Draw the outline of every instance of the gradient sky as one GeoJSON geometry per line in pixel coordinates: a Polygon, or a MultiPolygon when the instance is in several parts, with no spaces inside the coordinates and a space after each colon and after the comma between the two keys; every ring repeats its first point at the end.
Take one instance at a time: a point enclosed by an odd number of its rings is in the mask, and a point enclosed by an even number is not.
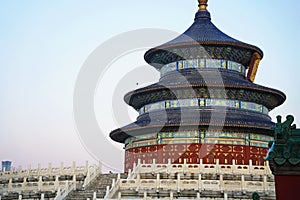
{"type": "MultiPolygon", "coordinates": [[[[197,8],[197,0],[149,1],[133,0],[125,1],[75,0],[47,1],[30,0],[24,1],[0,1],[0,92],[1,96],[0,105],[0,160],[12,160],[15,166],[31,164],[35,167],[39,162],[45,167],[49,161],[57,165],[62,161],[69,165],[74,160],[82,165],[86,160],[95,161],[82,145],[77,133],[73,118],[73,94],[76,78],[82,65],[92,51],[103,42],[118,34],[128,31],[144,28],[158,28],[171,30],[181,33],[191,25],[197,8]]],[[[284,115],[292,114],[296,117],[296,122],[300,127],[300,107],[298,102],[300,98],[299,88],[300,84],[300,67],[298,63],[300,42],[300,23],[299,19],[300,1],[294,0],[283,1],[275,0],[224,0],[220,1],[210,0],[208,8],[212,16],[212,20],[217,27],[227,34],[237,39],[260,47],[265,54],[257,74],[256,83],[282,90],[287,96],[287,101],[280,107],[271,112],[273,121],[278,114],[284,115]]],[[[99,108],[95,110],[100,124],[102,118],[111,118],[99,108]]],[[[136,56],[136,63],[129,63],[134,58],[127,59],[127,65],[143,63],[142,56],[136,56]]],[[[118,126],[109,122],[106,126],[107,134],[118,126]]],[[[152,77],[155,82],[157,77],[152,77]]]]}

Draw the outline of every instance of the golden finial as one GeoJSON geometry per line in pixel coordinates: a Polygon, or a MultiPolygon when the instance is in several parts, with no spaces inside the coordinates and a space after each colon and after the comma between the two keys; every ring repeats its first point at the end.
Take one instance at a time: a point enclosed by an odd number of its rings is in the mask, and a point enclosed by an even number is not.
{"type": "Polygon", "coordinates": [[[207,5],[208,0],[198,0],[199,4],[199,10],[201,11],[205,11],[208,9],[206,9],[208,5],[208,3],[207,5]]]}

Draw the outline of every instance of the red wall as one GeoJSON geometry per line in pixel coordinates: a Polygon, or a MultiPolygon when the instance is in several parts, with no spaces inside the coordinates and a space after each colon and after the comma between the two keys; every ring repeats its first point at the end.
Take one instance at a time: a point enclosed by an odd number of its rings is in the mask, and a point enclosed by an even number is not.
{"type": "Polygon", "coordinates": [[[183,163],[186,158],[188,164],[195,164],[200,163],[200,159],[202,158],[204,164],[215,164],[217,158],[220,164],[232,164],[232,160],[235,159],[237,164],[243,164],[248,165],[250,158],[253,162],[253,165],[264,165],[265,161],[265,157],[268,151],[268,148],[253,147],[247,146],[233,145],[193,144],[170,144],[166,145],[159,145],[140,147],[130,149],[126,151],[125,156],[125,170],[126,172],[133,167],[133,163],[137,163],[139,158],[142,162],[147,164],[152,163],[153,159],[156,159],[156,163],[167,164],[170,157],[172,163],[183,163]]]}
{"type": "Polygon", "coordinates": [[[299,195],[300,189],[300,176],[275,176],[276,192],[276,199],[279,200],[295,200],[300,199],[299,195]]]}

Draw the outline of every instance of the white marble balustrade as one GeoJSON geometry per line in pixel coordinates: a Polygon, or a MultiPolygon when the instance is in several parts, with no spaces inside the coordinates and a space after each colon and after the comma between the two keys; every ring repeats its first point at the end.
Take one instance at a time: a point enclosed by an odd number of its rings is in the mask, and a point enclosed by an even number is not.
{"type": "Polygon", "coordinates": [[[134,166],[133,170],[130,170],[127,179],[120,179],[119,175],[117,180],[113,182],[111,188],[107,188],[106,199],[112,199],[110,198],[120,199],[123,193],[127,191],[145,191],[144,199],[147,199],[147,191],[150,192],[169,191],[171,200],[173,192],[190,191],[195,191],[195,192],[199,198],[202,191],[214,191],[224,195],[224,199],[228,199],[228,193],[234,192],[246,194],[247,193],[259,192],[266,195],[271,194],[272,198],[275,196],[275,187],[274,178],[269,168],[268,162],[266,162],[265,166],[254,166],[250,160],[249,165],[236,165],[234,159],[231,165],[223,165],[219,164],[217,159],[216,164],[203,164],[201,159],[200,164],[186,164],[186,160],[183,164],[172,164],[169,160],[169,164],[156,164],[154,159],[152,164],[141,164],[139,160],[134,166]],[[191,177],[192,174],[193,178],[185,178],[187,177],[191,177]]]}

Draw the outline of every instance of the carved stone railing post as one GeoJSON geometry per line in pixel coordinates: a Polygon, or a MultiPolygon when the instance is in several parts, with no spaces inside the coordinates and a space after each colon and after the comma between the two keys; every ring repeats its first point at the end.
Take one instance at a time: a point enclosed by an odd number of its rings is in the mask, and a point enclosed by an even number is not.
{"type": "Polygon", "coordinates": [[[203,159],[200,159],[200,164],[199,169],[200,173],[203,172],[204,168],[203,165],[203,159]]]}
{"type": "Polygon", "coordinates": [[[156,182],[156,191],[159,192],[160,184],[160,175],[161,174],[157,173],[156,182]]]}
{"type": "Polygon", "coordinates": [[[18,167],[17,173],[20,174],[22,173],[22,166],[20,164],[18,167]]]}
{"type": "Polygon", "coordinates": [[[269,193],[267,191],[267,176],[265,175],[263,175],[263,189],[265,194],[269,193]]]}
{"type": "Polygon", "coordinates": [[[220,172],[220,170],[219,159],[216,159],[216,174],[219,174],[220,172]]]}
{"type": "Polygon", "coordinates": [[[25,177],[23,178],[22,189],[25,190],[26,190],[27,184],[27,177],[25,177]]]}
{"type": "Polygon", "coordinates": [[[42,176],[39,177],[38,186],[38,187],[39,192],[42,188],[42,176]]]}
{"type": "Polygon", "coordinates": [[[55,200],[60,200],[61,195],[61,191],[60,186],[57,191],[56,197],[55,200]]]}
{"type": "Polygon", "coordinates": [[[59,176],[57,175],[55,176],[55,180],[54,184],[55,190],[58,190],[59,186],[59,176]]]}
{"type": "Polygon", "coordinates": [[[26,175],[29,176],[31,175],[31,166],[30,164],[27,166],[26,175]]]}
{"type": "Polygon", "coordinates": [[[137,173],[136,176],[137,181],[139,182],[140,180],[140,173],[137,173]]]}
{"type": "Polygon", "coordinates": [[[244,190],[246,190],[245,185],[245,177],[243,174],[241,177],[241,184],[242,188],[241,188],[243,193],[247,192],[244,190]]]}
{"type": "Polygon", "coordinates": [[[265,173],[268,174],[272,174],[272,172],[270,168],[269,162],[267,159],[266,164],[265,173]]]}
{"type": "Polygon", "coordinates": [[[234,158],[232,161],[232,170],[233,172],[236,171],[236,162],[234,158]]]}
{"type": "Polygon", "coordinates": [[[99,173],[102,173],[102,162],[100,160],[98,163],[99,169],[98,167],[99,173]]]}
{"type": "Polygon", "coordinates": [[[105,199],[110,198],[109,194],[110,192],[110,187],[108,185],[106,188],[106,192],[105,199]]]}
{"type": "Polygon", "coordinates": [[[141,159],[138,159],[137,167],[139,171],[141,167],[141,159]]]}
{"type": "Polygon", "coordinates": [[[249,160],[249,173],[252,174],[253,172],[253,164],[252,160],[249,160]]]}
{"type": "Polygon", "coordinates": [[[171,190],[170,195],[170,200],[173,200],[173,192],[171,190]]]}
{"type": "Polygon", "coordinates": [[[116,183],[115,179],[112,179],[112,186],[110,187],[114,188],[115,186],[115,181],[116,183]]]}
{"type": "Polygon", "coordinates": [[[12,178],[9,179],[8,187],[8,191],[12,191],[12,178]]]}
{"type": "Polygon", "coordinates": [[[128,172],[128,179],[132,179],[133,178],[133,174],[131,169],[129,169],[128,172]]]}
{"type": "Polygon", "coordinates": [[[228,194],[226,193],[224,193],[224,200],[228,200],[228,194]]]}
{"type": "MultiPolygon", "coordinates": [[[[13,174],[14,170],[14,167],[11,167],[9,172],[11,173],[9,174],[13,174]]],[[[6,169],[4,168],[5,173],[6,171],[6,169]]]]}
{"type": "Polygon", "coordinates": [[[76,174],[74,174],[73,177],[72,181],[73,181],[74,189],[75,191],[77,186],[76,181],[76,174]]]}
{"type": "Polygon", "coordinates": [[[170,157],[168,160],[167,167],[167,172],[169,175],[170,171],[171,173],[172,167],[171,165],[172,165],[170,157]]]}
{"type": "Polygon", "coordinates": [[[85,163],[85,173],[87,173],[89,169],[89,162],[87,160],[85,163]]]}
{"type": "Polygon", "coordinates": [[[136,167],[136,163],[134,161],[133,166],[133,172],[136,167]]]}
{"type": "Polygon", "coordinates": [[[41,173],[41,165],[42,164],[38,163],[37,174],[39,177],[41,173]]]}
{"type": "Polygon", "coordinates": [[[199,192],[197,192],[197,200],[200,200],[201,198],[201,196],[199,192]]]}
{"type": "Polygon", "coordinates": [[[121,200],[121,192],[118,192],[118,198],[116,199],[121,200]]]}
{"type": "Polygon", "coordinates": [[[65,184],[65,190],[68,194],[69,190],[69,181],[67,180],[65,184]]]}
{"type": "Polygon", "coordinates": [[[186,158],[182,159],[184,160],[183,167],[182,167],[184,175],[186,172],[188,167],[187,164],[187,159],[186,158]]]}
{"type": "Polygon", "coordinates": [[[202,176],[200,173],[198,176],[198,183],[199,191],[201,192],[203,189],[202,176]]]}
{"type": "Polygon", "coordinates": [[[88,169],[86,177],[84,181],[84,185],[83,186],[85,187],[89,184],[90,180],[91,176],[90,178],[91,175],[90,172],[91,174],[90,169],[88,169]]]}
{"type": "Polygon", "coordinates": [[[52,173],[52,164],[51,161],[48,165],[48,172],[50,176],[52,173]]]}
{"type": "Polygon", "coordinates": [[[60,169],[60,174],[64,174],[64,164],[65,163],[61,162],[60,169]]]}
{"type": "Polygon", "coordinates": [[[76,171],[76,161],[73,161],[72,164],[72,171],[75,175],[76,171]]]}
{"type": "Polygon", "coordinates": [[[177,177],[177,192],[180,192],[181,190],[181,186],[180,182],[181,182],[180,174],[178,172],[177,177]]]}
{"type": "Polygon", "coordinates": [[[224,185],[223,176],[221,173],[219,178],[220,184],[220,189],[223,193],[224,189],[224,185]]]}

